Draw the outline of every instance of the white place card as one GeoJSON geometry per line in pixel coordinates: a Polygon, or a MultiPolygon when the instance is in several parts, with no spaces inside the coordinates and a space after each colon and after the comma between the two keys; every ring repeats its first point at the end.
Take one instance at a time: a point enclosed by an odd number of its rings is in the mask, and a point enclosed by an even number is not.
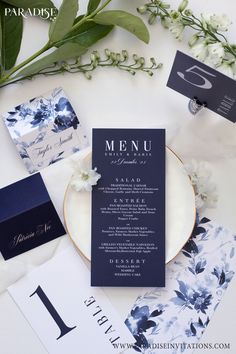
{"type": "MultiPolygon", "coordinates": [[[[92,354],[90,353],[102,354],[123,353],[127,347],[127,343],[134,343],[135,340],[101,289],[90,287],[90,275],[88,270],[81,258],[73,247],[69,248],[27,275],[16,283],[8,288],[10,294],[50,354],[63,354],[67,353],[74,354],[92,354]]],[[[132,348],[128,353],[135,352],[132,348]]]]}
{"type": "Polygon", "coordinates": [[[5,124],[29,173],[33,173],[54,163],[88,146],[88,140],[81,125],[80,121],[63,89],[60,87],[37,97],[32,99],[25,103],[19,105],[2,115],[5,124]]]}

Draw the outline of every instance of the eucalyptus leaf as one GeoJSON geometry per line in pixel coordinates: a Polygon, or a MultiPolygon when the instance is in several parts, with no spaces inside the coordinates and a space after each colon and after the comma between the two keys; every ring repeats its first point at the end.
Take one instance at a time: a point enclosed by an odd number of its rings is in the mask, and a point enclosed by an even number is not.
{"type": "Polygon", "coordinates": [[[76,18],[79,7],[78,4],[78,0],[63,0],[62,4],[60,8],[57,16],[54,22],[51,23],[49,31],[49,38],[52,43],[60,41],[71,29],[76,18]]]}
{"type": "Polygon", "coordinates": [[[22,39],[23,29],[23,20],[21,16],[5,16],[5,7],[11,7],[11,9],[15,9],[11,5],[7,5],[1,2],[0,5],[1,32],[1,64],[4,70],[8,70],[13,67],[17,59],[20,49],[22,39]]]}
{"type": "Polygon", "coordinates": [[[132,14],[119,10],[111,10],[109,11],[105,11],[101,12],[94,17],[93,19],[95,23],[106,25],[116,25],[125,29],[133,34],[141,40],[147,43],[149,42],[149,38],[150,38],[148,30],[142,19],[132,14]]]}
{"type": "Polygon", "coordinates": [[[69,41],[70,42],[77,43],[83,46],[88,48],[94,44],[99,40],[103,38],[109,34],[113,28],[113,26],[109,25],[110,26],[100,25],[93,22],[85,22],[79,27],[73,31],[68,34],[62,41],[62,42],[57,43],[57,47],[64,43],[69,41]]]}
{"type": "Polygon", "coordinates": [[[102,0],[89,0],[88,6],[87,9],[87,13],[90,14],[97,9],[101,1],[102,0]]]}
{"type": "Polygon", "coordinates": [[[53,65],[55,63],[60,62],[79,57],[87,51],[87,48],[75,43],[67,43],[55,50],[55,51],[44,57],[31,64],[24,69],[19,72],[15,77],[28,76],[30,76],[36,73],[38,73],[44,69],[49,67],[53,65]]]}
{"type": "Polygon", "coordinates": [[[74,25],[80,21],[81,19],[85,17],[85,14],[81,15],[79,15],[75,20],[73,25],[74,25]]]}

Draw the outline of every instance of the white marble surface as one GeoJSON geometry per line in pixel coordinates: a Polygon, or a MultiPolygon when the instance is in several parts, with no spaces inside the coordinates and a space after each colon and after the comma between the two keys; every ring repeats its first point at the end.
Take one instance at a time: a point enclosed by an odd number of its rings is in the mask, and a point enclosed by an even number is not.
{"type": "MultiPolygon", "coordinates": [[[[236,220],[235,216],[236,204],[235,192],[236,188],[236,127],[224,119],[206,110],[200,114],[197,118],[193,118],[187,110],[187,99],[166,87],[167,80],[176,50],[178,49],[188,52],[186,43],[177,42],[170,34],[159,26],[151,28],[151,41],[149,47],[141,43],[132,36],[121,30],[117,30],[95,48],[102,49],[108,47],[114,50],[125,49],[149,56],[155,56],[164,63],[164,68],[152,78],[147,77],[141,74],[134,78],[127,74],[108,69],[96,72],[92,81],[88,81],[80,75],[69,75],[41,78],[3,89],[0,93],[0,107],[2,112],[22,102],[57,86],[63,86],[77,112],[87,132],[91,133],[92,127],[165,127],[167,131],[168,145],[176,151],[183,160],[187,161],[192,158],[209,161],[213,172],[213,178],[217,185],[219,196],[219,201],[216,209],[206,210],[205,215],[235,232],[236,228],[236,220]]],[[[46,354],[45,350],[21,313],[8,294],[4,292],[0,297],[0,352],[4,354],[46,354]]],[[[203,337],[202,342],[231,342],[231,349],[225,352],[232,354],[236,350],[235,327],[236,329],[235,303],[236,279],[233,279],[225,296],[203,337]]],[[[2,122],[0,122],[0,159],[1,163],[0,188],[28,175],[2,122]]],[[[23,59],[31,54],[45,43],[47,36],[47,24],[37,19],[28,19],[25,28],[25,35],[22,49],[19,60],[23,59]]],[[[236,21],[235,17],[236,5],[235,0],[228,0],[224,2],[217,0],[212,1],[192,0],[191,7],[198,13],[226,13],[235,21],[228,35],[235,42],[236,21]]],[[[107,294],[124,319],[140,289],[125,290],[120,289],[106,289],[107,294]]],[[[130,10],[144,2],[140,0],[113,0],[114,8],[119,8],[130,10]]],[[[54,244],[47,244],[42,247],[45,257],[49,257],[54,251],[54,244]]],[[[204,350],[205,353],[221,354],[223,350],[204,350]]],[[[179,3],[175,0],[171,0],[173,6],[179,3]]],[[[85,1],[81,0],[81,8],[85,5],[85,1]]],[[[196,354],[203,353],[199,349],[196,354]]]]}

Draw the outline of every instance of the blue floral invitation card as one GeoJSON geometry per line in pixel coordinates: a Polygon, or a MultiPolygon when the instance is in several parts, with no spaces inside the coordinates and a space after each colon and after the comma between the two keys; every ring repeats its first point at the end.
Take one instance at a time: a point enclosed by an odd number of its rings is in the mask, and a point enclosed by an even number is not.
{"type": "Polygon", "coordinates": [[[29,173],[33,173],[62,159],[88,146],[88,141],[77,116],[62,88],[56,88],[56,89],[22,104],[17,106],[7,113],[3,114],[3,118],[5,123],[23,161],[29,173]]]}
{"type": "Polygon", "coordinates": [[[135,350],[141,353],[154,354],[191,354],[201,339],[224,295],[235,273],[236,265],[235,249],[236,241],[236,236],[223,227],[204,217],[198,220],[191,237],[177,257],[168,263],[166,271],[166,288],[144,289],[143,293],[137,299],[125,322],[136,339],[135,350]]]}

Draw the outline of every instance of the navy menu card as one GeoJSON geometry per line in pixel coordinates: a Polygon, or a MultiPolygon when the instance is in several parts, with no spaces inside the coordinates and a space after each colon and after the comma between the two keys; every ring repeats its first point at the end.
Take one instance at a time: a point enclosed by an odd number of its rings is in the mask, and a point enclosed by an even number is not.
{"type": "Polygon", "coordinates": [[[102,176],[97,185],[93,187],[92,196],[92,249],[91,286],[124,286],[128,287],[143,286],[148,287],[165,286],[165,130],[161,129],[93,129],[93,151],[92,164],[102,176]]]}
{"type": "Polygon", "coordinates": [[[45,243],[65,234],[65,231],[51,200],[43,181],[42,176],[38,173],[19,181],[0,190],[0,250],[5,260],[11,258],[45,243]]]}
{"type": "Polygon", "coordinates": [[[206,104],[207,108],[227,119],[232,122],[236,123],[236,81],[220,72],[193,58],[179,51],[177,51],[173,66],[168,81],[167,86],[191,99],[196,98],[202,103],[206,104]]]}

